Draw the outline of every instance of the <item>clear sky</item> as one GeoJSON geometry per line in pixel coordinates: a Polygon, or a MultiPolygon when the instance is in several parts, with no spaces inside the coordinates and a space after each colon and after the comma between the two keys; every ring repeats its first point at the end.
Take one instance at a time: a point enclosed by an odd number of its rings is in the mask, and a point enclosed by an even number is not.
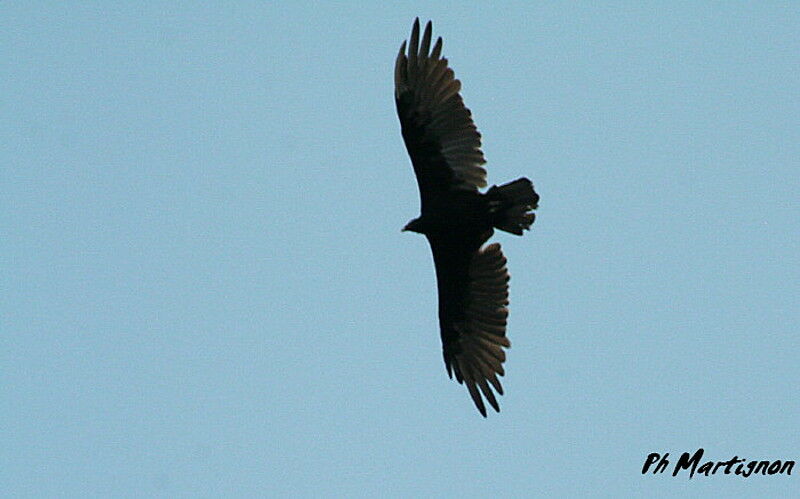
{"type": "Polygon", "coordinates": [[[800,366],[800,3],[790,2],[511,2],[501,5],[337,3],[123,3],[3,2],[0,6],[0,429],[0,486],[14,497],[315,495],[466,496],[782,495],[800,492],[800,474],[762,477],[641,475],[647,454],[670,452],[670,458],[704,447],[707,459],[800,459],[800,366]],[[501,413],[481,418],[463,387],[448,379],[442,361],[432,260],[425,238],[399,229],[418,214],[418,193],[393,106],[393,63],[415,17],[432,20],[484,139],[490,185],[528,176],[542,197],[536,225],[524,238],[498,233],[511,272],[510,340],[501,413]]]}

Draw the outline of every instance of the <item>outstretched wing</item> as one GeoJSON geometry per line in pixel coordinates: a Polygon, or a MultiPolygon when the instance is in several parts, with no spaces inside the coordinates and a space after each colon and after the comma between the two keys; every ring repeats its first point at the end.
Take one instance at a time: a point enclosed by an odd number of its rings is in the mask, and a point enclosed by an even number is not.
{"type": "Polygon", "coordinates": [[[486,162],[480,147],[480,135],[472,120],[470,110],[466,108],[459,93],[461,86],[460,81],[456,79],[445,58],[441,58],[442,38],[438,38],[432,50],[430,49],[432,26],[431,22],[427,23],[421,42],[419,38],[419,18],[414,22],[407,54],[405,41],[401,46],[395,65],[395,98],[404,140],[413,164],[419,187],[423,213],[432,198],[439,193],[453,189],[476,190],[487,185],[485,169],[481,166],[486,162]]]}
{"type": "Polygon", "coordinates": [[[508,286],[509,276],[505,265],[506,261],[499,244],[495,243],[468,254],[463,253],[463,247],[445,240],[429,238],[434,255],[439,293],[439,313],[445,365],[450,378],[454,372],[458,382],[465,384],[478,410],[486,418],[486,411],[483,398],[499,413],[499,405],[492,389],[502,396],[503,390],[497,376],[504,376],[505,348],[510,348],[510,341],[505,337],[508,299],[508,286]]]}

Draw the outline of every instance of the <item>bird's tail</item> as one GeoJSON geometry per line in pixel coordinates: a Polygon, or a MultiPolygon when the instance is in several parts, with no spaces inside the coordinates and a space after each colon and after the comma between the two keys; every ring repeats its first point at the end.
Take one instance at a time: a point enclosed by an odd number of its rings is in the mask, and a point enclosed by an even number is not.
{"type": "Polygon", "coordinates": [[[522,235],[524,230],[528,230],[535,219],[535,214],[530,211],[538,207],[539,195],[535,192],[532,182],[524,177],[500,186],[492,186],[486,193],[488,199],[490,211],[494,214],[493,225],[497,228],[518,235],[522,235]]]}

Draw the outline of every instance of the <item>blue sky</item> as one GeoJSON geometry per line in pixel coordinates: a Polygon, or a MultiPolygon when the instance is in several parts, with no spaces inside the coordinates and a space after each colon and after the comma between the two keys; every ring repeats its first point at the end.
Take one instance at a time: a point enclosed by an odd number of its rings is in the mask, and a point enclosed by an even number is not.
{"type": "Polygon", "coordinates": [[[0,483],[8,495],[23,497],[321,495],[567,496],[688,495],[780,496],[800,491],[797,468],[792,477],[641,476],[641,466],[650,451],[677,455],[704,447],[708,459],[800,459],[800,399],[797,395],[800,301],[800,6],[792,2],[559,2],[464,6],[462,2],[379,4],[157,3],[46,3],[0,5],[0,286],[0,401],[0,483]],[[479,417],[464,388],[447,379],[441,356],[433,265],[425,238],[399,230],[418,213],[418,194],[394,112],[392,71],[395,55],[416,16],[432,20],[483,137],[490,184],[529,176],[542,197],[536,225],[522,238],[499,233],[512,277],[509,357],[500,414],[479,417]]]}

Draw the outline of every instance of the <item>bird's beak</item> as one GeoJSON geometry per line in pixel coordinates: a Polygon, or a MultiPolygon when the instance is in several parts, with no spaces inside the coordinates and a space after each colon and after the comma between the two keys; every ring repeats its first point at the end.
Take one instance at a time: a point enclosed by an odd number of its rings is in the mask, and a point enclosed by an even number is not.
{"type": "Polygon", "coordinates": [[[409,230],[408,227],[408,225],[404,226],[401,230],[401,232],[405,232],[409,230]]]}

